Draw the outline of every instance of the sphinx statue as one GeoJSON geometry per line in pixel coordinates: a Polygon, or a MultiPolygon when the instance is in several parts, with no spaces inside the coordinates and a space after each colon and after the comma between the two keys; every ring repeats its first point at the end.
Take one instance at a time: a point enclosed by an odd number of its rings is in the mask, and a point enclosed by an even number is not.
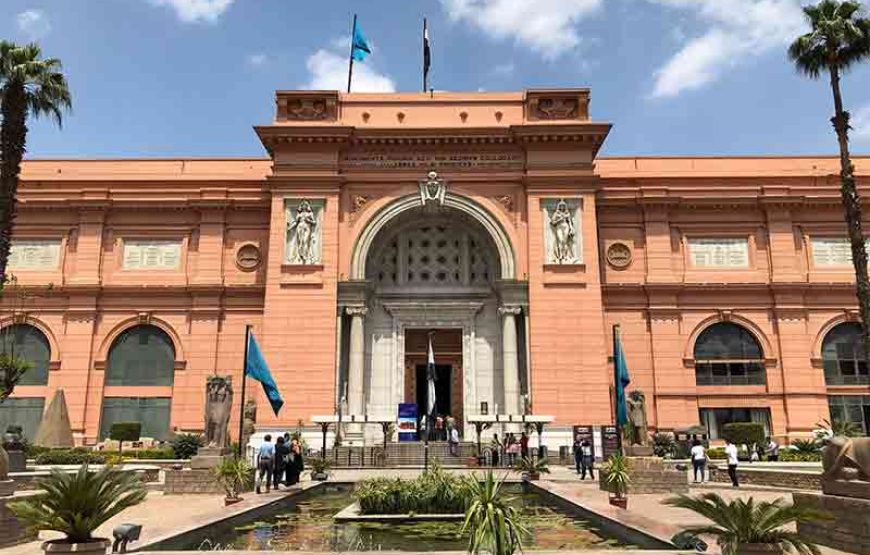
{"type": "Polygon", "coordinates": [[[844,480],[849,481],[854,480],[870,482],[870,438],[858,438],[834,437],[828,443],[824,450],[823,459],[823,479],[828,480],[844,480]]]}

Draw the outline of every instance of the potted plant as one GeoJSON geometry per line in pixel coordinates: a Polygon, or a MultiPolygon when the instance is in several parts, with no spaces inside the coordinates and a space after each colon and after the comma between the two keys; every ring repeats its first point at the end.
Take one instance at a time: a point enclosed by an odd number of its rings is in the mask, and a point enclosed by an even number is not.
{"type": "Polygon", "coordinates": [[[529,457],[523,457],[516,462],[514,466],[514,470],[521,473],[521,478],[524,480],[535,480],[539,479],[541,474],[549,474],[548,461],[546,458],[541,458],[534,460],[529,457]]]}
{"type": "Polygon", "coordinates": [[[35,488],[44,492],[21,501],[10,503],[9,507],[15,516],[32,531],[49,530],[61,532],[65,535],[64,539],[45,542],[41,547],[45,553],[105,554],[110,540],[103,538],[95,538],[91,535],[98,527],[111,518],[144,500],[146,492],[136,474],[105,467],[95,472],[89,471],[87,464],[83,464],[76,473],[66,473],[58,469],[53,469],[48,477],[38,480],[35,488]]]}
{"type": "Polygon", "coordinates": [[[469,541],[467,550],[470,555],[487,552],[493,555],[511,555],[517,551],[522,552],[522,534],[528,534],[527,530],[522,526],[516,509],[502,496],[501,489],[503,482],[495,479],[493,473],[488,471],[483,481],[472,479],[468,480],[468,502],[461,534],[468,533],[469,541]]]}
{"type": "Polygon", "coordinates": [[[253,470],[250,464],[244,459],[233,457],[224,457],[221,461],[214,469],[215,477],[226,493],[225,502],[225,506],[229,506],[242,500],[240,493],[245,491],[253,485],[253,470]]]}
{"type": "Polygon", "coordinates": [[[717,494],[710,492],[695,497],[683,495],[667,499],[666,504],[695,512],[712,521],[710,525],[686,527],[683,532],[692,536],[707,535],[715,537],[724,555],[777,555],[793,550],[802,555],[819,555],[819,550],[815,545],[807,542],[794,531],[782,528],[799,520],[806,521],[829,520],[830,516],[819,512],[786,504],[782,498],[771,502],[757,502],[751,497],[747,499],[739,498],[727,502],[717,494]]]}
{"type": "Polygon", "coordinates": [[[614,454],[609,457],[607,462],[602,469],[601,475],[603,484],[606,490],[610,493],[609,500],[610,504],[626,510],[628,501],[627,494],[629,485],[631,480],[628,468],[628,462],[626,457],[620,454],[614,454]]]}
{"type": "Polygon", "coordinates": [[[329,460],[323,457],[310,459],[311,471],[312,480],[323,481],[327,480],[332,464],[329,460]]]}

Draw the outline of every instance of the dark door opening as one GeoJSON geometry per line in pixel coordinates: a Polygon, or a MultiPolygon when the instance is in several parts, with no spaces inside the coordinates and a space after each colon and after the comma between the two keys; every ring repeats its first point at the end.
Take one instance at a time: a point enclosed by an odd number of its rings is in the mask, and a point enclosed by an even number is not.
{"type": "MultiPolygon", "coordinates": [[[[436,414],[442,416],[450,415],[451,411],[451,395],[452,365],[446,364],[435,364],[436,376],[435,386],[436,396],[436,414]]],[[[415,398],[418,408],[418,414],[422,417],[426,412],[428,408],[427,392],[428,394],[427,368],[427,364],[418,364],[416,367],[416,394],[415,398]]]]}

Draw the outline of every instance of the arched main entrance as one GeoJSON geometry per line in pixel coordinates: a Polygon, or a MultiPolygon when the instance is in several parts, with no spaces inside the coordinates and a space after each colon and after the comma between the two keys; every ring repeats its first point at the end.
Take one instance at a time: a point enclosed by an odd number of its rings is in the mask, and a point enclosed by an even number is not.
{"type": "Polygon", "coordinates": [[[422,206],[419,197],[401,199],[384,208],[363,231],[354,251],[353,284],[347,284],[353,295],[339,296],[345,305],[345,330],[346,374],[348,411],[373,415],[395,415],[399,403],[427,403],[425,369],[427,361],[428,332],[432,331],[436,371],[436,404],[439,415],[452,415],[461,426],[470,414],[520,412],[520,395],[525,389],[525,348],[525,329],[522,316],[524,302],[506,298],[503,290],[507,282],[516,290],[514,253],[505,233],[491,215],[467,198],[449,195],[443,206],[422,206]]]}

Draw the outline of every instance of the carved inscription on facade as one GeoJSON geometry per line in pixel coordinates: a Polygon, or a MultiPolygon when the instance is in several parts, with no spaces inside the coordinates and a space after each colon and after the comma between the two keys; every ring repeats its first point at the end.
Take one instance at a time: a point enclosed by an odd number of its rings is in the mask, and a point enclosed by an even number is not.
{"type": "Polygon", "coordinates": [[[521,152],[470,152],[466,151],[411,152],[373,151],[350,151],[342,154],[341,165],[346,168],[411,169],[522,169],[524,158],[521,152]]]}
{"type": "Polygon", "coordinates": [[[181,241],[150,241],[126,240],[124,245],[122,266],[126,270],[178,270],[181,265],[181,241]]]}
{"type": "Polygon", "coordinates": [[[688,245],[689,261],[691,266],[698,269],[711,269],[724,268],[731,269],[750,268],[748,238],[688,238],[688,245]]]}
{"type": "MultiPolygon", "coordinates": [[[[813,266],[825,268],[851,267],[852,261],[851,245],[848,239],[842,238],[812,238],[811,242],[813,266]]],[[[870,240],[865,240],[865,250],[870,250],[870,240]]]]}
{"type": "Polygon", "coordinates": [[[51,270],[59,268],[61,240],[46,240],[14,241],[11,246],[8,261],[9,270],[51,270]]]}

